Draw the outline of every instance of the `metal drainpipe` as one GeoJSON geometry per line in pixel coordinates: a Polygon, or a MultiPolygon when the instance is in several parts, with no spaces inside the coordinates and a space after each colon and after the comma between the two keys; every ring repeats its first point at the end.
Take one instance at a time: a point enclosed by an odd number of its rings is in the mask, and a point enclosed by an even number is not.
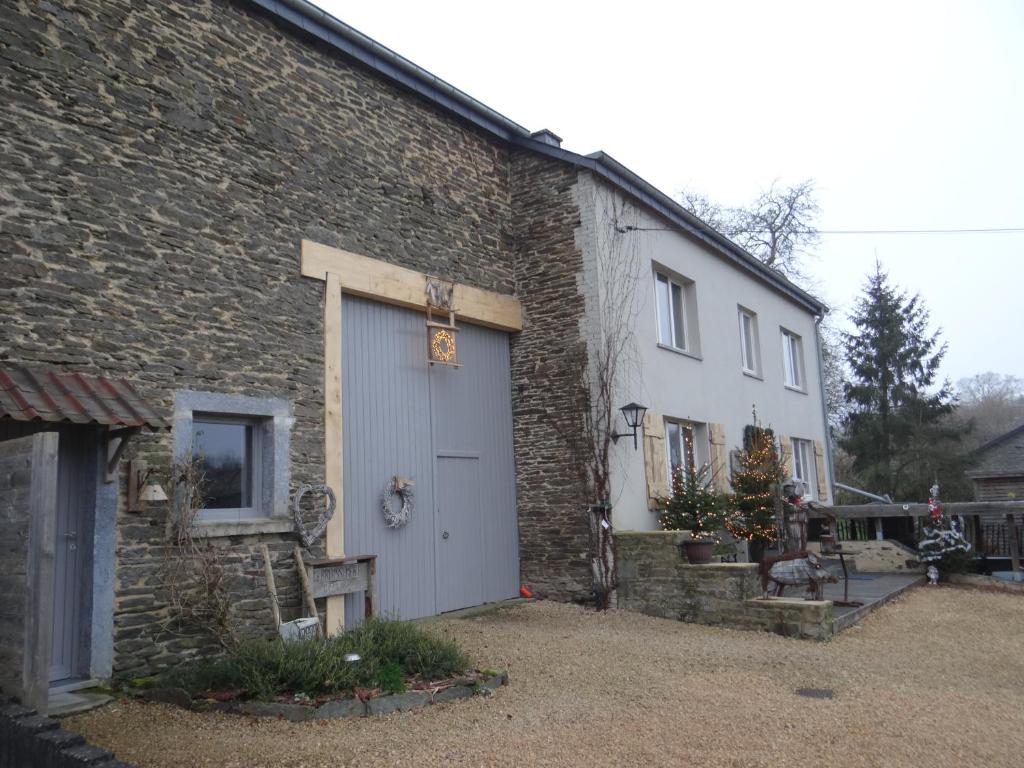
{"type": "Polygon", "coordinates": [[[820,325],[824,318],[824,313],[816,316],[815,325],[815,335],[817,355],[817,365],[819,377],[819,388],[821,395],[820,399],[823,419],[828,476],[830,480],[830,495],[832,503],[835,504],[835,480],[833,458],[832,439],[829,425],[826,398],[820,325]]]}

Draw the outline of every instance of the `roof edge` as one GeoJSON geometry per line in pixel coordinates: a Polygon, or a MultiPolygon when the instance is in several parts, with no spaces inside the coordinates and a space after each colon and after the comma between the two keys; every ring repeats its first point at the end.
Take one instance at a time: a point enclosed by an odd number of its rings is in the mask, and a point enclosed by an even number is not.
{"type": "Polygon", "coordinates": [[[660,214],[683,230],[696,237],[735,265],[753,274],[816,315],[825,315],[829,310],[828,306],[795,284],[778,271],[771,268],[734,242],[688,211],[670,197],[603,151],[582,155],[530,139],[515,138],[512,142],[523,148],[568,162],[591,171],[660,214]]]}
{"type": "Polygon", "coordinates": [[[603,151],[584,156],[533,137],[529,130],[343,22],[306,0],[248,0],[253,4],[296,28],[321,40],[368,67],[515,146],[588,169],[658,213],[737,266],[759,278],[816,315],[823,315],[829,311],[827,306],[684,208],[670,197],[603,151]]]}
{"type": "Polygon", "coordinates": [[[989,440],[975,449],[972,454],[977,455],[1004,442],[1021,433],[1024,433],[1024,423],[1023,423],[989,440]]]}
{"type": "Polygon", "coordinates": [[[325,42],[376,71],[469,120],[482,128],[506,139],[516,136],[528,137],[530,133],[527,129],[390,49],[350,26],[306,0],[250,0],[248,1],[295,27],[325,42]]]}

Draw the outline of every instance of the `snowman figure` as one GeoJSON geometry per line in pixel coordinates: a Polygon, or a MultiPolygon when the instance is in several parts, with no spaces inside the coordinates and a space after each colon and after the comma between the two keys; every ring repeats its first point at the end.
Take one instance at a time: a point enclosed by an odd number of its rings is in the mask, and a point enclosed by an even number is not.
{"type": "Polygon", "coordinates": [[[930,565],[927,570],[927,576],[930,585],[937,585],[939,578],[939,571],[934,565],[930,565]]]}

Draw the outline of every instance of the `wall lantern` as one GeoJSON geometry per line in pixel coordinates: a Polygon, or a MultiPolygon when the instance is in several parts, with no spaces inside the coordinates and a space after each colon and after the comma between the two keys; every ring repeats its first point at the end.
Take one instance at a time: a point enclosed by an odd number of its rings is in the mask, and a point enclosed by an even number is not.
{"type": "Polygon", "coordinates": [[[613,442],[617,442],[618,438],[632,436],[634,443],[634,449],[638,449],[638,442],[637,437],[639,427],[642,423],[648,407],[632,402],[620,408],[627,425],[632,431],[628,433],[613,433],[611,436],[613,442]]]}
{"type": "Polygon", "coordinates": [[[129,512],[138,513],[144,512],[144,502],[161,502],[168,501],[168,497],[162,487],[157,483],[149,481],[151,472],[142,461],[134,460],[129,462],[128,473],[128,503],[127,508],[129,512]]]}

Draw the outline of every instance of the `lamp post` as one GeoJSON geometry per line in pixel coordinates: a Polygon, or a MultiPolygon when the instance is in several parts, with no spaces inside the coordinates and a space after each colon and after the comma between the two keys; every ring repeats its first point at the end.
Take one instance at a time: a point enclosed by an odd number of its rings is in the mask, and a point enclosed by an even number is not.
{"type": "Polygon", "coordinates": [[[639,427],[642,423],[648,407],[632,402],[620,408],[627,426],[631,429],[631,432],[623,433],[613,433],[611,436],[613,442],[617,442],[618,438],[632,436],[635,450],[639,447],[637,437],[639,427]]]}

